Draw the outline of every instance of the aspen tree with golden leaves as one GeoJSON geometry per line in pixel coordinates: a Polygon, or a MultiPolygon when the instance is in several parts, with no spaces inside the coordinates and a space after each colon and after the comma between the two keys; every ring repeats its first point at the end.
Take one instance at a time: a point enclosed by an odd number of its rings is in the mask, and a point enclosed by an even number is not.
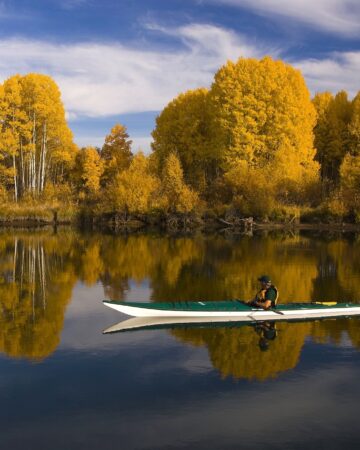
{"type": "Polygon", "coordinates": [[[0,111],[1,125],[0,134],[1,150],[5,167],[12,167],[13,173],[13,187],[15,200],[29,192],[36,198],[43,192],[47,182],[56,183],[64,177],[64,172],[70,170],[69,161],[74,161],[72,156],[76,149],[72,141],[72,134],[65,121],[65,111],[61,99],[60,92],[55,82],[49,76],[32,73],[24,76],[16,75],[6,80],[2,86],[0,96],[0,111]]]}
{"type": "Polygon", "coordinates": [[[152,134],[153,139],[152,148],[158,162],[158,169],[160,174],[167,157],[173,153],[177,155],[183,168],[185,181],[192,187],[201,193],[205,190],[207,186],[216,177],[216,169],[218,165],[217,156],[213,151],[211,143],[211,126],[208,91],[204,88],[190,90],[179,95],[167,105],[156,119],[156,126],[152,134]]]}
{"type": "Polygon", "coordinates": [[[142,152],[138,152],[133,158],[128,169],[123,170],[117,174],[113,182],[109,185],[105,195],[108,203],[107,208],[119,213],[124,213],[145,214],[151,212],[156,203],[155,196],[159,188],[159,181],[157,177],[150,172],[148,159],[142,152]]]}
{"type": "Polygon", "coordinates": [[[80,192],[83,196],[87,194],[94,195],[99,191],[100,187],[100,181],[103,171],[103,162],[100,157],[99,153],[95,147],[90,146],[80,150],[76,158],[76,164],[75,175],[80,192]]]}
{"type": "Polygon", "coordinates": [[[165,162],[162,174],[162,194],[166,200],[166,208],[169,213],[188,213],[194,210],[198,204],[199,201],[197,193],[187,186],[184,180],[182,167],[179,160],[175,154],[170,154],[167,158],[165,162]]]}
{"type": "Polygon", "coordinates": [[[128,168],[132,158],[131,146],[132,142],[129,138],[126,127],[120,124],[116,124],[111,130],[110,134],[106,136],[104,144],[101,151],[101,157],[104,162],[104,171],[101,182],[104,187],[108,183],[120,172],[128,168]]]}
{"type": "Polygon", "coordinates": [[[224,168],[227,169],[240,160],[244,160],[256,167],[264,167],[275,158],[279,150],[288,152],[294,159],[294,165],[299,161],[310,165],[314,157],[313,136],[313,128],[315,124],[316,114],[310,98],[310,94],[300,71],[281,61],[275,61],[268,56],[260,60],[241,58],[236,62],[228,61],[216,74],[210,92],[214,121],[213,125],[216,129],[216,137],[214,142],[222,159],[224,168]]]}

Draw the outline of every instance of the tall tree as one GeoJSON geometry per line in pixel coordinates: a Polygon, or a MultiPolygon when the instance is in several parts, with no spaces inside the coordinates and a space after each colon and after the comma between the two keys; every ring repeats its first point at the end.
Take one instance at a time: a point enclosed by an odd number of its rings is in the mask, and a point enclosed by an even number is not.
{"type": "Polygon", "coordinates": [[[76,157],[76,162],[74,172],[74,177],[79,191],[83,196],[96,194],[100,188],[100,181],[103,171],[103,162],[100,157],[99,153],[95,147],[90,146],[80,150],[76,157]]]}
{"type": "Polygon", "coordinates": [[[345,91],[340,91],[334,98],[328,93],[318,94],[314,99],[314,104],[318,113],[318,122],[314,129],[315,133],[315,143],[317,151],[316,158],[321,163],[321,171],[322,179],[329,181],[335,185],[338,185],[340,178],[339,170],[344,157],[350,150],[350,140],[349,125],[351,121],[352,111],[352,106],[345,91]]]}
{"type": "Polygon", "coordinates": [[[323,179],[326,177],[326,173],[327,150],[329,146],[330,142],[330,132],[329,109],[330,105],[334,99],[333,95],[329,92],[325,92],[321,93],[317,93],[313,99],[313,103],[316,109],[317,115],[317,120],[316,124],[314,128],[314,143],[316,150],[316,159],[320,164],[321,175],[323,179]]]}
{"type": "Polygon", "coordinates": [[[351,154],[355,156],[360,155],[360,90],[352,101],[352,109],[351,113],[352,113],[351,119],[349,125],[349,149],[351,154]]]}
{"type": "Polygon", "coordinates": [[[1,126],[0,137],[0,147],[7,174],[11,173],[12,183],[14,190],[14,198],[16,202],[18,198],[19,185],[17,178],[17,167],[16,160],[19,155],[19,143],[22,130],[22,126],[25,121],[26,117],[22,109],[21,87],[20,83],[21,79],[20,76],[14,76],[5,82],[0,94],[0,122],[1,126]]]}
{"type": "Polygon", "coordinates": [[[195,191],[188,187],[184,180],[182,167],[179,160],[175,154],[170,154],[167,158],[164,165],[162,176],[162,191],[163,195],[166,200],[165,204],[168,211],[172,213],[188,213],[194,210],[198,204],[198,197],[195,191]]]}
{"type": "Polygon", "coordinates": [[[299,71],[281,61],[274,61],[269,56],[260,60],[241,58],[236,62],[228,61],[216,74],[210,93],[213,111],[214,143],[222,157],[223,165],[226,169],[230,167],[239,160],[244,160],[258,167],[266,166],[273,159],[279,150],[284,151],[293,158],[296,165],[300,160],[302,164],[311,165],[314,157],[313,140],[313,129],[316,117],[315,110],[311,102],[309,93],[302,75],[299,71]]]}
{"type": "Polygon", "coordinates": [[[360,222],[360,154],[355,156],[347,154],[344,158],[342,163],[340,167],[340,182],[342,197],[344,201],[348,211],[353,215],[356,222],[360,222]]]}
{"type": "Polygon", "coordinates": [[[160,174],[167,157],[171,154],[176,154],[180,160],[184,173],[184,178],[192,187],[201,192],[206,188],[207,184],[211,183],[216,175],[216,170],[218,166],[217,156],[213,151],[211,144],[211,129],[208,90],[201,87],[201,89],[191,90],[179,95],[166,106],[156,120],[156,127],[152,133],[154,141],[152,145],[153,150],[158,162],[158,169],[160,174]]]}
{"type": "Polygon", "coordinates": [[[0,135],[1,149],[6,167],[12,166],[13,172],[13,183],[15,198],[29,192],[36,196],[43,192],[47,181],[57,183],[59,173],[63,174],[69,160],[69,154],[73,153],[75,148],[72,142],[72,134],[66,123],[64,109],[58,87],[49,76],[34,73],[23,76],[16,75],[6,80],[2,86],[0,94],[0,135]]]}
{"type": "Polygon", "coordinates": [[[104,170],[101,182],[104,187],[107,184],[120,172],[128,168],[130,164],[133,154],[132,156],[131,148],[132,142],[129,138],[126,127],[120,124],[116,124],[111,130],[110,134],[106,136],[104,144],[101,151],[101,157],[104,162],[104,170]]]}

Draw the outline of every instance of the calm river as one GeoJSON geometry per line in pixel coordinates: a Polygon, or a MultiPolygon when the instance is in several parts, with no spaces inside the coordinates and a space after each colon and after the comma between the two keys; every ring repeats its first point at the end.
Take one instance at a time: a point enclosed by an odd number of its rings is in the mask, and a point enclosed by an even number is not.
{"type": "Polygon", "coordinates": [[[102,305],[102,299],[119,299],[135,301],[250,299],[257,289],[257,277],[265,273],[271,275],[280,292],[280,302],[319,300],[360,300],[360,238],[353,235],[271,233],[251,236],[202,235],[170,236],[155,234],[112,235],[62,229],[35,231],[0,231],[0,449],[64,450],[203,449],[209,450],[246,449],[358,449],[360,440],[360,319],[345,319],[287,324],[280,323],[268,330],[246,326],[186,328],[135,331],[104,335],[102,331],[127,317],[102,305]]]}

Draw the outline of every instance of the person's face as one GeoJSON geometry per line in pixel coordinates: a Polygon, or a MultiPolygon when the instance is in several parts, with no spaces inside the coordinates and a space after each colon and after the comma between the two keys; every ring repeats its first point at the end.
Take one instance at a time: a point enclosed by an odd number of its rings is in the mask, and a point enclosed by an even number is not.
{"type": "Polygon", "coordinates": [[[268,283],[264,282],[261,282],[261,287],[262,289],[266,289],[268,287],[268,283]]]}

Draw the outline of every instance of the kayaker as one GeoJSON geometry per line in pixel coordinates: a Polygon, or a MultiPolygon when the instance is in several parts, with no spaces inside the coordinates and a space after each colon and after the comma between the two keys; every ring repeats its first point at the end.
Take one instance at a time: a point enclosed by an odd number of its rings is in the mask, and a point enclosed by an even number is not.
{"type": "Polygon", "coordinates": [[[261,288],[254,298],[248,304],[259,308],[266,309],[274,308],[276,306],[278,297],[278,289],[273,285],[270,277],[266,275],[263,275],[257,279],[261,284],[261,288]]]}
{"type": "Polygon", "coordinates": [[[260,337],[258,344],[261,351],[267,351],[269,348],[270,341],[274,341],[277,336],[277,331],[275,322],[260,322],[256,324],[255,329],[256,332],[260,337]]]}

